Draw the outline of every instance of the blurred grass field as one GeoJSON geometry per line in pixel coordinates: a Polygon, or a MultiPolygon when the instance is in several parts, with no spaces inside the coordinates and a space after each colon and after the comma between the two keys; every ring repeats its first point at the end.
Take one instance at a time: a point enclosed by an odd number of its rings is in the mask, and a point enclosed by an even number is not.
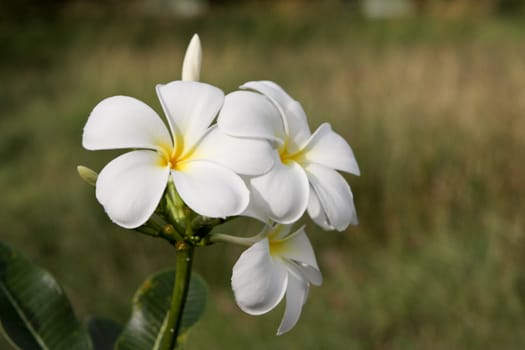
{"type": "MultiPolygon", "coordinates": [[[[313,129],[326,120],[351,143],[361,168],[361,177],[347,177],[355,196],[360,225],[343,233],[323,232],[305,219],[325,280],[321,288],[313,288],[296,329],[281,337],[274,337],[284,307],[262,317],[246,316],[236,307],[229,284],[231,269],[242,249],[219,244],[197,250],[197,269],[210,285],[210,300],[206,315],[190,335],[187,349],[525,349],[525,20],[493,17],[450,19],[412,17],[403,20],[365,21],[344,7],[310,5],[300,10],[276,7],[219,7],[196,19],[181,19],[74,13],[47,21],[3,22],[0,26],[1,49],[0,120],[0,238],[49,270],[62,282],[82,318],[94,314],[126,322],[133,292],[148,275],[174,263],[173,250],[163,242],[114,227],[96,201],[93,190],[78,178],[75,168],[79,163],[99,170],[119,152],[87,152],[81,146],[82,129],[92,108],[105,97],[122,94],[139,98],[160,112],[154,85],[178,79],[185,47],[194,31],[200,34],[204,50],[202,80],[230,92],[247,80],[269,79],[277,82],[304,105],[313,129]]],[[[232,233],[249,234],[259,229],[257,223],[245,221],[224,228],[232,233]]]]}

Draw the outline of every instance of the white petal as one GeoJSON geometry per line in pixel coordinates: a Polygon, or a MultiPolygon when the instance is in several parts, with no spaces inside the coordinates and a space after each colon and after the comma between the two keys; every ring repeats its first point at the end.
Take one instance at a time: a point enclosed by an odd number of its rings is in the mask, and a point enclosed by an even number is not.
{"type": "Polygon", "coordinates": [[[253,218],[258,220],[264,223],[270,223],[271,221],[269,210],[268,206],[264,198],[255,190],[253,188],[251,184],[251,177],[243,177],[246,185],[250,193],[250,197],[248,206],[245,210],[241,215],[253,218]]]}
{"type": "Polygon", "coordinates": [[[250,180],[251,190],[256,192],[256,198],[260,198],[262,202],[257,205],[267,207],[269,217],[274,221],[280,223],[291,223],[297,221],[302,215],[307,207],[309,195],[309,188],[308,179],[303,169],[296,162],[291,162],[286,165],[277,160],[273,168],[268,173],[250,180]]]}
{"type": "Polygon", "coordinates": [[[156,85],[157,93],[169,122],[177,147],[183,147],[182,155],[186,154],[201,137],[206,132],[222,105],[224,100],[224,95],[221,90],[208,84],[190,81],[176,81],[163,85],[156,85]]]}
{"type": "Polygon", "coordinates": [[[295,274],[289,272],[288,277],[288,284],[286,292],[286,306],[284,315],[276,335],[281,335],[291,330],[295,325],[299,319],[304,304],[307,296],[309,287],[306,281],[295,274]]]}
{"type": "Polygon", "coordinates": [[[270,143],[266,140],[241,138],[230,136],[224,133],[214,125],[206,135],[202,138],[191,157],[194,159],[207,159],[221,164],[239,174],[248,175],[260,175],[271,169],[274,163],[274,151],[270,143]]]}
{"type": "Polygon", "coordinates": [[[269,253],[268,239],[263,239],[244,251],[236,263],[233,268],[232,281],[232,287],[238,306],[245,312],[252,315],[258,315],[266,313],[274,308],[281,300],[286,292],[288,277],[286,266],[281,260],[272,258],[269,253]]]}
{"type": "Polygon", "coordinates": [[[322,227],[325,230],[334,230],[335,228],[331,226],[325,213],[322,207],[318,196],[314,189],[311,186],[310,191],[310,196],[308,205],[307,209],[309,215],[315,223],[322,227]]]}
{"type": "Polygon", "coordinates": [[[288,128],[288,139],[289,143],[288,146],[288,150],[293,153],[297,151],[304,146],[304,145],[312,135],[309,127],[307,122],[307,118],[303,108],[299,102],[295,101],[286,106],[284,114],[285,116],[286,124],[288,128]]]}
{"type": "Polygon", "coordinates": [[[261,138],[282,143],[285,138],[283,122],[279,112],[273,104],[268,99],[261,95],[253,92],[241,91],[237,91],[227,95],[222,109],[219,115],[218,120],[219,128],[226,133],[236,137],[257,138],[261,138]]]}
{"type": "Polygon", "coordinates": [[[352,150],[346,140],[338,134],[334,132],[328,123],[323,123],[315,132],[310,139],[304,149],[304,157],[307,162],[311,162],[323,165],[330,168],[348,172],[356,175],[360,174],[359,168],[352,150]]]}
{"type": "Polygon", "coordinates": [[[160,118],[154,110],[142,102],[134,98],[126,96],[114,96],[101,101],[92,111],[84,129],[82,144],[86,149],[93,150],[133,148],[141,148],[158,149],[159,146],[172,143],[168,130],[160,118]]]}
{"type": "Polygon", "coordinates": [[[249,197],[249,193],[243,181],[233,171],[213,162],[197,160],[198,161],[190,161],[184,164],[182,170],[173,170],[172,175],[175,186],[179,194],[185,203],[198,214],[210,217],[226,217],[240,214],[248,205],[249,197]]]}
{"type": "Polygon", "coordinates": [[[124,154],[116,158],[105,166],[98,176],[96,187],[96,196],[98,200],[104,207],[110,218],[119,225],[126,228],[134,228],[140,226],[148,220],[156,208],[166,187],[170,169],[159,165],[159,156],[156,152],[147,150],[139,150],[124,154]]]}
{"type": "Polygon", "coordinates": [[[316,285],[321,285],[322,279],[313,249],[303,227],[297,231],[282,240],[279,241],[279,255],[285,258],[296,262],[300,268],[305,270],[312,279],[312,283],[316,285]],[[313,270],[306,267],[312,267],[314,271],[313,270]],[[313,272],[317,270],[317,273],[313,272]]]}
{"type": "Polygon", "coordinates": [[[289,140],[288,148],[290,152],[294,152],[304,145],[307,140],[312,135],[308,125],[306,115],[300,103],[295,100],[291,97],[278,85],[271,81],[253,81],[244,84],[240,88],[254,90],[260,92],[271,100],[277,107],[280,111],[282,115],[289,140]]]}
{"type": "Polygon", "coordinates": [[[309,265],[304,265],[302,264],[297,267],[300,269],[302,273],[309,282],[314,285],[319,286],[323,283],[323,278],[321,272],[316,268],[309,265]]]}
{"type": "MultiPolygon", "coordinates": [[[[349,224],[357,224],[357,216],[353,200],[353,196],[349,186],[344,178],[334,170],[325,167],[321,165],[311,164],[305,168],[310,182],[318,198],[325,216],[328,221],[328,225],[339,231],[345,230],[349,224]]],[[[312,200],[309,204],[312,205],[312,200]]]]}
{"type": "Polygon", "coordinates": [[[199,81],[202,62],[202,49],[200,39],[198,35],[195,33],[190,42],[186,51],[183,63],[182,70],[182,80],[187,81],[199,81]]]}

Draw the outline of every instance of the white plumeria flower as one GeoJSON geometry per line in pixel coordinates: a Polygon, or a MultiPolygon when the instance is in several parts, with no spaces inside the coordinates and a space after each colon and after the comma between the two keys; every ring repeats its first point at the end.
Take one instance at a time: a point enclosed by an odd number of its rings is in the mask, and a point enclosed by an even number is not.
{"type": "Polygon", "coordinates": [[[225,217],[239,214],[248,206],[249,193],[243,181],[237,174],[250,175],[262,174],[273,166],[270,146],[266,141],[235,138],[225,135],[215,126],[210,126],[224,102],[224,95],[221,90],[208,84],[192,81],[199,78],[201,59],[201,51],[199,37],[195,35],[188,48],[183,66],[183,76],[186,81],[176,81],[163,85],[157,85],[157,93],[168,121],[169,130],[154,110],[139,100],[125,96],[114,96],[101,101],[91,113],[84,129],[83,146],[90,150],[123,149],[129,148],[137,149],[118,157],[106,165],[99,174],[96,184],[96,197],[114,222],[125,228],[135,228],[145,223],[157,208],[170,177],[185,204],[200,215],[211,217],[225,217]]]}
{"type": "Polygon", "coordinates": [[[313,249],[306,235],[303,227],[291,234],[291,225],[268,226],[263,238],[255,243],[243,253],[233,267],[232,286],[237,304],[245,312],[252,315],[260,315],[268,312],[277,306],[286,294],[286,307],[283,318],[277,332],[277,336],[287,332],[294,327],[298,320],[307,297],[310,283],[317,286],[322,284],[322,276],[319,270],[313,249]]]}
{"type": "Polygon", "coordinates": [[[237,91],[227,95],[218,119],[219,128],[231,136],[265,139],[273,143],[275,162],[273,169],[261,176],[248,179],[251,195],[250,205],[244,214],[265,221],[274,221],[282,223],[292,223],[299,219],[307,209],[312,219],[324,229],[343,231],[351,224],[357,224],[357,216],[350,187],[336,169],[358,175],[360,172],[351,147],[340,135],[334,132],[329,123],[324,123],[312,134],[309,128],[304,110],[300,104],[292,98],[278,85],[269,81],[257,81],[244,84],[241,88],[257,91],[237,91]]]}

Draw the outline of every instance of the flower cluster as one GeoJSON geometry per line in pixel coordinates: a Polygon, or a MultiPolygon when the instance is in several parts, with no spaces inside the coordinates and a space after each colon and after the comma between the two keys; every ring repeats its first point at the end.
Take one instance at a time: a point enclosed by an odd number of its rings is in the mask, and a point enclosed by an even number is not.
{"type": "Polygon", "coordinates": [[[184,60],[181,80],[157,86],[156,91],[167,120],[168,128],[152,108],[132,97],[116,96],[105,99],[94,108],[84,129],[83,146],[88,150],[132,149],[107,164],[101,171],[96,181],[96,196],[113,222],[125,228],[140,228],[160,209],[168,185],[173,185],[177,196],[190,214],[201,219],[246,216],[258,219],[265,224],[261,233],[249,238],[210,233],[211,241],[226,241],[249,246],[233,267],[232,286],[237,303],[242,310],[255,316],[272,310],[286,295],[286,310],[277,334],[285,333],[296,324],[307,296],[310,284],[321,285],[322,278],[314,253],[303,227],[293,232],[291,227],[307,211],[312,220],[324,229],[343,231],[351,224],[358,224],[350,186],[338,171],[359,175],[359,169],[352,151],[347,142],[326,123],[311,133],[303,107],[272,81],[252,81],[240,86],[240,90],[225,95],[219,88],[199,81],[202,53],[199,37],[195,35],[191,41],[184,60]]]}

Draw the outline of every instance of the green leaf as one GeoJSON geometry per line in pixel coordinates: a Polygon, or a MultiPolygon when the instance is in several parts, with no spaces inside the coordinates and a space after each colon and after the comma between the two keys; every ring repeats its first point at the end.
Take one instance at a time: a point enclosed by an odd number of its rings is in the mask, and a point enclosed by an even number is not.
{"type": "MultiPolygon", "coordinates": [[[[175,270],[171,269],[156,274],[146,280],[136,293],[134,297],[132,315],[123,332],[117,341],[115,348],[117,350],[157,350],[161,339],[164,323],[169,310],[175,275],[175,270]]],[[[187,298],[184,309],[180,333],[182,335],[199,320],[203,313],[206,305],[207,293],[207,288],[203,279],[193,272],[187,298]]]]}
{"type": "Polygon", "coordinates": [[[14,346],[26,350],[51,350],[92,349],[92,344],[88,334],[76,317],[70,304],[63,290],[50,273],[33,264],[21,255],[0,242],[0,322],[9,340],[14,346]]]}
{"type": "Polygon", "coordinates": [[[118,337],[122,331],[123,327],[118,323],[112,320],[98,317],[92,317],[87,322],[88,330],[94,345],[94,350],[112,350],[116,341],[118,337]]]}

